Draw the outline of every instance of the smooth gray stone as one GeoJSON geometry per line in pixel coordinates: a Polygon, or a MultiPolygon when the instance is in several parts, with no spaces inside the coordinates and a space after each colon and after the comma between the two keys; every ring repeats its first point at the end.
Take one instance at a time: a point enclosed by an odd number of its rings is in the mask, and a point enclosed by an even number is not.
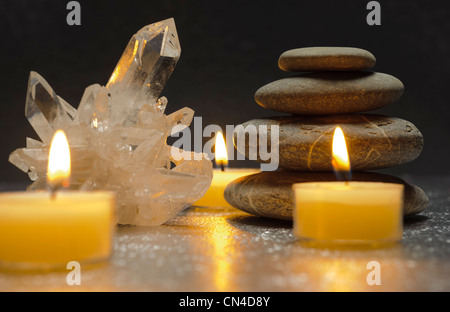
{"type": "Polygon", "coordinates": [[[249,159],[267,163],[271,160],[261,161],[259,146],[255,146],[253,141],[259,142],[259,137],[255,140],[250,140],[251,136],[248,131],[253,128],[258,136],[261,129],[271,131],[273,126],[279,126],[279,145],[271,141],[271,135],[267,136],[268,150],[279,149],[279,166],[282,168],[301,171],[334,171],[331,163],[332,157],[332,139],[336,126],[340,126],[344,132],[352,170],[366,170],[386,168],[410,162],[419,156],[423,147],[423,137],[419,130],[410,122],[399,118],[370,114],[349,114],[347,115],[312,116],[292,116],[264,118],[251,120],[243,124],[243,127],[236,127],[234,134],[234,140],[237,150],[249,159]],[[245,145],[241,142],[245,136],[245,145]]]}
{"type": "MultiPolygon", "coordinates": [[[[238,209],[257,216],[286,220],[292,220],[293,206],[293,195],[292,186],[294,183],[309,182],[336,181],[336,175],[332,172],[314,172],[276,171],[274,172],[263,172],[239,178],[231,182],[226,188],[224,194],[225,198],[229,204],[238,209]]],[[[424,191],[417,186],[406,183],[404,180],[393,176],[383,174],[368,172],[352,172],[352,181],[388,182],[400,184],[404,184],[404,216],[416,214],[426,209],[429,203],[428,197],[424,191]]]]}
{"type": "Polygon", "coordinates": [[[404,90],[404,85],[400,80],[388,74],[372,72],[313,72],[282,79],[267,84],[258,89],[255,94],[255,101],[264,108],[280,112],[311,115],[334,114],[361,112],[377,109],[395,102],[400,98],[404,90]]]}
{"type": "Polygon", "coordinates": [[[374,55],[368,51],[363,49],[350,47],[308,47],[304,48],[301,48],[289,50],[282,53],[278,61],[279,68],[285,71],[291,71],[295,72],[302,71],[356,71],[370,69],[375,65],[376,59],[374,55]]]}

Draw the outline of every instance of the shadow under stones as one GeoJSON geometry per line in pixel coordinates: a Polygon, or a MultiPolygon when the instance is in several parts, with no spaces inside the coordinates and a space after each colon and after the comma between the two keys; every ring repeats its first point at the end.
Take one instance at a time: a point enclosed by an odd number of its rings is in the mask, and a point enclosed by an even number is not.
{"type": "Polygon", "coordinates": [[[234,216],[227,218],[227,222],[231,225],[241,230],[249,232],[253,232],[252,229],[259,230],[263,228],[268,229],[266,228],[277,229],[292,229],[292,221],[284,220],[273,219],[264,217],[252,216],[234,216]]]}
{"type": "Polygon", "coordinates": [[[404,219],[404,226],[408,227],[409,226],[417,225],[426,221],[430,219],[429,217],[422,215],[412,215],[410,216],[406,216],[404,219]]]}

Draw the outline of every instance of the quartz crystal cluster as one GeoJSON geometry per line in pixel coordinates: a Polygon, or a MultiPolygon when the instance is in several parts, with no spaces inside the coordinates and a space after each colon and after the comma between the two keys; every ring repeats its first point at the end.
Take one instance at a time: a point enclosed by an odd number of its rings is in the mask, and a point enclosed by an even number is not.
{"type": "Polygon", "coordinates": [[[186,107],[169,115],[164,115],[168,99],[160,95],[180,56],[181,50],[173,18],[144,27],[132,37],[105,87],[97,84],[87,87],[77,110],[56,94],[47,82],[37,72],[31,72],[28,85],[25,114],[42,141],[27,138],[26,147],[15,150],[10,156],[10,162],[28,174],[33,182],[27,189],[32,190],[47,189],[46,176],[49,147],[54,132],[60,128],[66,132],[71,149],[72,167],[71,188],[83,190],[110,190],[116,193],[116,221],[120,224],[145,225],[160,225],[173,217],[201,197],[210,185],[212,177],[212,164],[206,155],[196,155],[192,152],[181,151],[185,158],[175,160],[172,156],[172,147],[166,144],[167,137],[190,125],[194,112],[186,107]]]}

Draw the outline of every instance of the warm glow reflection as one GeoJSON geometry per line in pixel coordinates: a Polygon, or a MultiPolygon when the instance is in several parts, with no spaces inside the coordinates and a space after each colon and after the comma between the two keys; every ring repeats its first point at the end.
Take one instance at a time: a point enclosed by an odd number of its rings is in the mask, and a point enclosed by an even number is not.
{"type": "MultiPolygon", "coordinates": [[[[335,246],[330,249],[319,249],[308,247],[298,244],[299,250],[306,252],[302,258],[298,253],[292,253],[284,259],[284,265],[287,269],[291,278],[303,276],[302,284],[298,285],[296,291],[333,292],[399,291],[403,291],[408,287],[404,282],[402,275],[406,273],[405,268],[408,256],[400,245],[396,245],[388,248],[378,249],[360,249],[360,247],[354,246],[339,247],[335,246]],[[380,274],[381,280],[381,285],[368,285],[368,278],[373,279],[370,273],[375,269],[367,264],[375,260],[379,262],[381,266],[380,274]],[[306,253],[307,250],[315,251],[312,253],[306,253]],[[404,263],[404,265],[398,265],[398,263],[404,263]]],[[[414,262],[414,266],[419,265],[414,262]]]]}
{"type": "Polygon", "coordinates": [[[217,165],[220,166],[226,166],[228,163],[227,151],[226,146],[224,139],[224,138],[221,132],[216,133],[215,150],[215,160],[217,165]]]}
{"type": "Polygon", "coordinates": [[[70,153],[69,146],[67,138],[65,134],[62,130],[58,130],[54,135],[50,148],[48,166],[47,176],[47,180],[48,184],[52,187],[59,186],[68,187],[70,183],[69,179],[71,170],[70,165],[70,153]]]}
{"type": "Polygon", "coordinates": [[[241,268],[240,264],[236,261],[242,255],[241,245],[236,238],[242,233],[229,223],[224,215],[214,216],[205,216],[205,212],[210,211],[216,213],[222,211],[215,208],[210,208],[213,210],[204,210],[208,208],[200,208],[202,212],[202,217],[190,217],[192,222],[193,229],[201,229],[201,235],[202,239],[194,236],[195,239],[191,240],[193,250],[196,250],[194,254],[201,254],[200,260],[205,259],[200,262],[203,266],[204,274],[196,276],[197,280],[202,280],[208,287],[212,291],[236,291],[235,277],[238,275],[236,271],[241,268]]]}
{"type": "Polygon", "coordinates": [[[332,165],[336,171],[350,171],[350,163],[346,144],[344,135],[342,129],[338,126],[335,130],[333,138],[332,149],[332,165]]]}
{"type": "Polygon", "coordinates": [[[98,127],[98,120],[95,113],[94,114],[94,115],[92,119],[92,127],[97,129],[98,127]]]}
{"type": "Polygon", "coordinates": [[[109,80],[107,86],[108,87],[122,80],[125,75],[131,64],[136,58],[136,54],[138,50],[139,44],[139,40],[135,39],[134,45],[130,42],[123,54],[109,80]],[[133,45],[133,49],[131,49],[132,44],[133,45]]]}
{"type": "Polygon", "coordinates": [[[214,283],[218,291],[226,291],[230,285],[229,280],[230,276],[232,272],[232,267],[230,263],[231,258],[235,252],[232,246],[232,235],[229,224],[225,220],[221,219],[222,220],[216,220],[214,230],[209,237],[209,240],[213,247],[213,253],[215,261],[215,267],[213,272],[214,279],[214,283]]]}
{"type": "Polygon", "coordinates": [[[365,278],[368,272],[366,268],[367,260],[353,259],[342,259],[338,258],[336,259],[317,259],[311,263],[311,272],[315,279],[317,280],[320,291],[333,292],[351,292],[360,290],[365,288],[366,284],[366,280],[365,278]]]}

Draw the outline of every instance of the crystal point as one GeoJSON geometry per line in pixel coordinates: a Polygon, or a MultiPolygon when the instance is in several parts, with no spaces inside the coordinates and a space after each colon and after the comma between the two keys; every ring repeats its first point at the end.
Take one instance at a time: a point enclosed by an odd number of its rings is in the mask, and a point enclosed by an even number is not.
{"type": "Polygon", "coordinates": [[[136,121],[136,116],[140,108],[147,103],[155,103],[159,97],[167,81],[171,75],[180,56],[181,50],[175,25],[173,18],[146,26],[140,30],[132,37],[127,46],[110,78],[106,87],[111,92],[113,100],[112,108],[114,112],[115,118],[114,124],[121,124],[125,122],[132,123],[136,121]],[[114,99],[118,94],[126,94],[126,100],[121,96],[119,102],[114,99]]]}
{"type": "Polygon", "coordinates": [[[76,122],[86,125],[96,130],[103,132],[109,128],[110,102],[110,97],[106,88],[101,86],[97,83],[86,88],[78,108],[78,113],[76,117],[76,122]]]}
{"type": "Polygon", "coordinates": [[[77,112],[78,111],[74,108],[62,98],[59,96],[57,96],[66,114],[70,119],[70,120],[74,120],[76,116],[77,112]]]}
{"type": "Polygon", "coordinates": [[[27,148],[40,147],[44,144],[43,143],[37,140],[30,138],[27,137],[26,140],[26,144],[27,148]]]}
{"type": "Polygon", "coordinates": [[[63,124],[68,122],[70,118],[65,107],[60,100],[48,83],[37,72],[31,72],[29,77],[25,110],[25,115],[41,139],[46,143],[50,143],[54,132],[63,124]]]}
{"type": "Polygon", "coordinates": [[[187,127],[188,126],[189,126],[192,121],[194,115],[194,111],[187,107],[185,107],[167,116],[167,121],[170,128],[169,133],[172,135],[181,131],[187,127]]]}

